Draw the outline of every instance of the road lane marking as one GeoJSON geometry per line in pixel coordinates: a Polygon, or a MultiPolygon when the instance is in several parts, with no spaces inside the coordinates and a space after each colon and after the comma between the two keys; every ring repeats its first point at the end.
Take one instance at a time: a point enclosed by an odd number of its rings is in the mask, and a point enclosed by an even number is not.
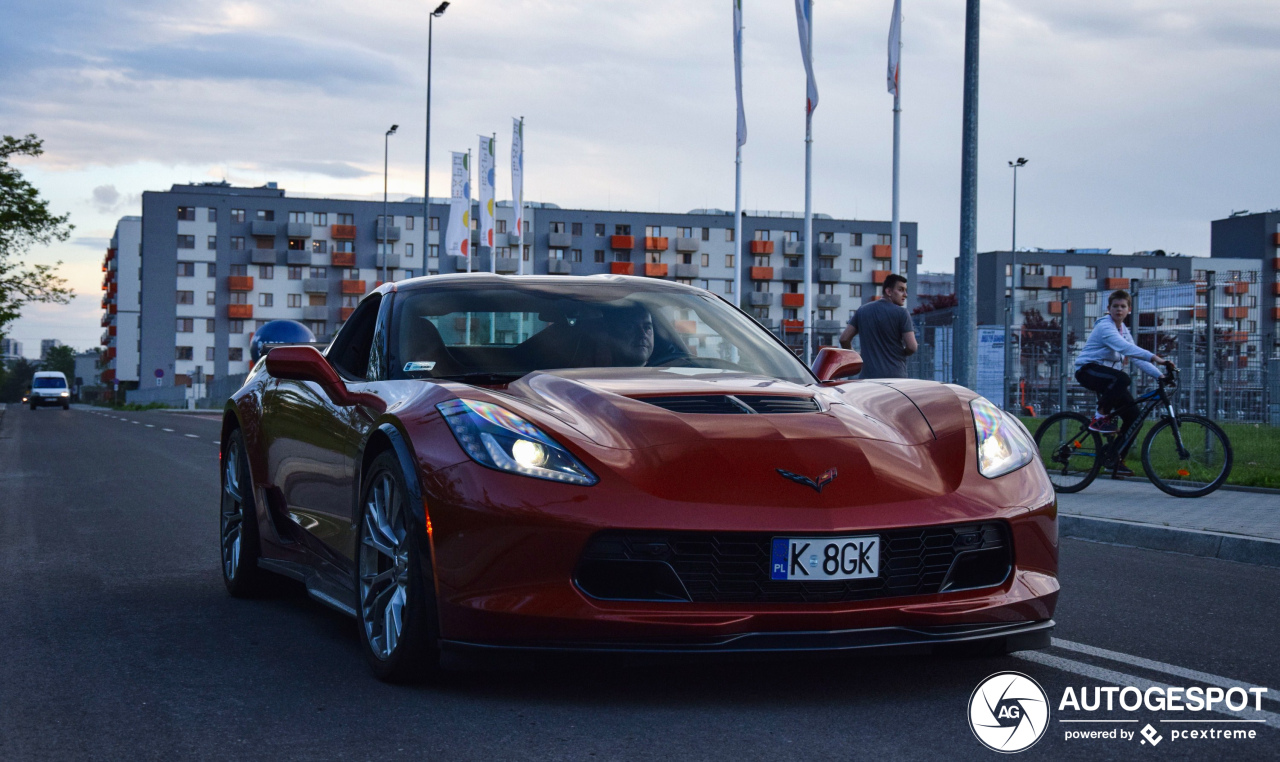
{"type": "Polygon", "coordinates": [[[187,433],[189,434],[184,434],[185,437],[194,438],[198,438],[198,435],[194,434],[191,434],[187,433]]]}
{"type": "MultiPolygon", "coordinates": [[[[1144,693],[1151,688],[1159,688],[1166,693],[1173,686],[1097,666],[1036,651],[1027,651],[1011,654],[1015,658],[1031,662],[1088,678],[1110,685],[1119,685],[1135,687],[1144,693]]],[[[1280,715],[1271,712],[1254,710],[1242,711],[1233,710],[1224,706],[1212,708],[1213,712],[1235,717],[1239,719],[1262,720],[1269,726],[1280,729],[1280,715]]]]}
{"type": "MultiPolygon", "coordinates": [[[[1180,677],[1226,689],[1239,687],[1247,691],[1252,687],[1264,687],[1174,665],[1070,641],[1053,638],[1051,643],[1055,647],[1180,677]]],[[[1268,688],[1262,697],[1275,701],[1280,701],[1280,692],[1268,688]]]]}
{"type": "Polygon", "coordinates": [[[162,431],[172,433],[174,432],[174,430],[169,428],[162,428],[162,431]]]}
{"type": "Polygon", "coordinates": [[[152,424],[146,424],[145,426],[148,428],[154,428],[156,427],[152,424]]]}
{"type": "Polygon", "coordinates": [[[134,420],[132,420],[131,423],[134,424],[138,424],[141,422],[134,420]]]}
{"type": "Polygon", "coordinates": [[[219,444],[220,446],[220,440],[216,439],[212,439],[211,441],[216,444],[219,444]]]}

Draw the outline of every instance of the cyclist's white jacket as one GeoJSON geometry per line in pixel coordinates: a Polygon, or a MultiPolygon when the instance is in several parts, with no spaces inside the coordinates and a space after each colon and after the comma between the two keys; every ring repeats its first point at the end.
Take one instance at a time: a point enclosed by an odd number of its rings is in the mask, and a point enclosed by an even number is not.
{"type": "Polygon", "coordinates": [[[1164,375],[1158,367],[1148,361],[1156,355],[1136,345],[1127,326],[1122,323],[1118,328],[1112,317],[1104,315],[1097,320],[1084,347],[1075,360],[1076,370],[1088,363],[1096,363],[1117,369],[1121,368],[1123,357],[1129,357],[1135,366],[1150,376],[1158,378],[1164,375]]]}

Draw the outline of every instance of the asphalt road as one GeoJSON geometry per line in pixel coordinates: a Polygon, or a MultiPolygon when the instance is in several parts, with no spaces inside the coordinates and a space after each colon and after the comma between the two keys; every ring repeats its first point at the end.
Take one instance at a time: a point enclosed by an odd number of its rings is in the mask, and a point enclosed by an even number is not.
{"type": "Polygon", "coordinates": [[[1280,759],[1280,570],[1071,540],[1062,543],[1062,593],[1054,648],[1028,655],[984,658],[898,657],[745,661],[723,664],[561,660],[533,665],[460,664],[434,685],[407,688],[382,685],[368,675],[352,621],[310,600],[291,582],[266,599],[242,602],[226,595],[217,566],[218,419],[162,412],[122,413],[8,407],[0,430],[0,759],[766,759],[770,760],[994,758],[969,729],[966,710],[973,690],[987,676],[1010,669],[1031,676],[1046,690],[1052,712],[1045,738],[1019,756],[1030,758],[1280,759]],[[1259,712],[1059,711],[1066,687],[1238,684],[1270,687],[1259,712]],[[1149,723],[1161,737],[1157,747],[1133,740],[1065,740],[1069,730],[1138,731],[1149,723]],[[1174,740],[1173,731],[1252,728],[1253,740],[1174,740]],[[1070,717],[1105,717],[1107,723],[1063,723],[1070,717]]]}

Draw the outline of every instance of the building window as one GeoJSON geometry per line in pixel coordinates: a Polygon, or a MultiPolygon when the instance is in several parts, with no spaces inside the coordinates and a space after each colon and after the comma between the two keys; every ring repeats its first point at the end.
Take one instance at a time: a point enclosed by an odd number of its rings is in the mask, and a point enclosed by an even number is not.
{"type": "Polygon", "coordinates": [[[525,261],[530,261],[532,252],[532,245],[526,245],[523,247],[522,258],[525,261]]]}
{"type": "Polygon", "coordinates": [[[759,320],[766,321],[770,319],[770,311],[768,306],[758,306],[752,308],[753,315],[759,320]]]}
{"type": "Polygon", "coordinates": [[[195,272],[195,263],[191,262],[177,262],[177,277],[193,277],[195,272]]]}
{"type": "Polygon", "coordinates": [[[1177,269],[1170,268],[1167,271],[1166,279],[1171,282],[1178,282],[1180,275],[1177,269]]]}
{"type": "MultiPolygon", "coordinates": [[[[790,256],[786,257],[787,267],[802,267],[802,261],[801,257],[797,256],[790,256]]],[[[767,256],[765,259],[767,263],[767,256]]]]}
{"type": "Polygon", "coordinates": [[[564,222],[557,221],[549,222],[549,232],[555,234],[561,234],[565,232],[565,226],[564,222]]]}
{"type": "Polygon", "coordinates": [[[680,257],[681,264],[685,264],[687,265],[692,264],[692,253],[683,253],[679,255],[680,257]]]}
{"type": "Polygon", "coordinates": [[[859,298],[862,296],[862,284],[849,284],[849,296],[859,298]]]}
{"type": "Polygon", "coordinates": [[[1066,272],[1065,271],[1066,269],[1064,265],[1053,265],[1052,268],[1052,275],[1057,276],[1065,276],[1066,272]]]}
{"type": "Polygon", "coordinates": [[[631,262],[631,256],[630,252],[624,251],[614,251],[614,262],[631,262]]]}
{"type": "Polygon", "coordinates": [[[216,291],[207,291],[206,296],[206,305],[216,305],[216,291]]]}
{"type": "Polygon", "coordinates": [[[605,263],[605,250],[594,250],[594,262],[599,263],[605,263]]]}
{"type": "Polygon", "coordinates": [[[244,320],[228,320],[228,332],[231,334],[242,334],[244,331],[244,320]]]}
{"type": "Polygon", "coordinates": [[[236,236],[230,237],[230,246],[231,250],[243,250],[245,247],[245,241],[244,237],[236,236]]]}
{"type": "Polygon", "coordinates": [[[725,242],[735,242],[735,232],[734,228],[725,228],[725,242]]]}
{"type": "Polygon", "coordinates": [[[818,236],[818,241],[821,243],[834,243],[834,232],[820,232],[818,236]]]}
{"type": "Polygon", "coordinates": [[[354,242],[349,240],[333,241],[332,251],[342,253],[354,253],[354,242]]]}
{"type": "Polygon", "coordinates": [[[306,213],[299,211],[291,211],[289,214],[289,222],[294,223],[306,223],[306,213]]]}
{"type": "Polygon", "coordinates": [[[274,237],[268,236],[259,236],[255,238],[255,248],[259,250],[268,250],[274,248],[274,237]]]}
{"type": "Polygon", "coordinates": [[[301,280],[303,276],[302,267],[300,266],[289,266],[287,276],[288,280],[301,280]]]}
{"type": "Polygon", "coordinates": [[[571,234],[575,236],[582,236],[582,223],[578,222],[574,222],[571,226],[571,234]]]}
{"type": "Polygon", "coordinates": [[[230,218],[232,222],[241,223],[245,222],[245,209],[230,209],[230,218]]]}
{"type": "Polygon", "coordinates": [[[757,280],[753,281],[755,293],[770,293],[770,281],[757,280]]]}
{"type": "Polygon", "coordinates": [[[1108,277],[1114,278],[1118,278],[1123,277],[1123,267],[1110,267],[1108,270],[1108,277]]]}
{"type": "Polygon", "coordinates": [[[830,257],[819,257],[819,268],[835,268],[835,263],[834,258],[830,257]]]}
{"type": "Polygon", "coordinates": [[[322,226],[327,226],[327,213],[321,212],[314,212],[312,218],[313,225],[322,226]]]}
{"type": "Polygon", "coordinates": [[[293,251],[307,251],[307,240],[302,238],[288,238],[288,250],[293,251]]]}
{"type": "Polygon", "coordinates": [[[833,294],[835,289],[835,283],[827,282],[818,283],[818,294],[833,294]]]}
{"type": "Polygon", "coordinates": [[[851,245],[859,247],[863,245],[863,239],[862,241],[863,233],[851,233],[851,245]]]}
{"type": "Polygon", "coordinates": [[[258,271],[258,277],[263,280],[272,280],[274,277],[274,265],[260,265],[258,271]]]}
{"type": "Polygon", "coordinates": [[[646,252],[646,262],[650,264],[661,264],[661,256],[662,252],[654,251],[646,252]]]}
{"type": "Polygon", "coordinates": [[[230,292],[228,299],[228,304],[248,304],[248,293],[240,291],[230,292]]]}
{"type": "Polygon", "coordinates": [[[188,361],[193,359],[193,348],[189,346],[176,346],[175,359],[179,361],[188,360],[188,361]]]}
{"type": "Polygon", "coordinates": [[[849,261],[849,268],[851,272],[862,272],[862,260],[857,258],[851,258],[849,261]]]}
{"type": "Polygon", "coordinates": [[[415,218],[412,216],[404,216],[404,226],[406,230],[414,230],[414,222],[415,218]]]}
{"type": "Polygon", "coordinates": [[[678,237],[691,238],[693,237],[692,228],[690,227],[678,227],[678,237]]]}
{"type": "Polygon", "coordinates": [[[411,243],[405,243],[404,248],[405,256],[411,258],[414,256],[414,245],[411,243]]]}
{"type": "Polygon", "coordinates": [[[247,276],[248,274],[246,264],[235,264],[230,266],[230,276],[247,276]]]}
{"type": "Polygon", "coordinates": [[[326,325],[325,321],[306,321],[307,327],[318,337],[326,336],[326,325]]]}
{"type": "Polygon", "coordinates": [[[341,297],[341,307],[352,308],[358,305],[360,297],[353,295],[345,295],[341,297]]]}
{"type": "Polygon", "coordinates": [[[631,225],[617,224],[615,226],[615,231],[614,235],[620,235],[627,236],[631,235],[631,225]]]}
{"type": "Polygon", "coordinates": [[[194,291],[176,291],[176,304],[183,305],[189,305],[194,304],[194,291]]]}
{"type": "Polygon", "coordinates": [[[710,265],[709,263],[710,257],[709,253],[702,253],[700,258],[701,262],[701,266],[705,267],[709,267],[710,265]]]}
{"type": "Polygon", "coordinates": [[[905,234],[900,236],[900,249],[905,250],[909,248],[908,243],[908,238],[905,234]]]}
{"type": "Polygon", "coordinates": [[[735,265],[735,254],[729,254],[725,256],[725,267],[729,268],[733,268],[735,265]]]}
{"type": "Polygon", "coordinates": [[[877,245],[891,245],[891,234],[877,234],[877,245]]]}
{"type": "Polygon", "coordinates": [[[428,229],[432,231],[439,231],[439,217],[430,217],[428,229]]]}
{"type": "Polygon", "coordinates": [[[770,234],[768,230],[755,230],[753,234],[753,240],[762,241],[769,240],[769,236],[770,234]]]}
{"type": "Polygon", "coordinates": [[[798,231],[786,231],[784,235],[784,240],[790,242],[798,242],[798,231]]]}
{"type": "Polygon", "coordinates": [[[327,268],[323,267],[310,267],[310,278],[315,278],[322,279],[327,277],[327,268]]]}
{"type": "Polygon", "coordinates": [[[432,244],[428,246],[428,257],[435,258],[439,256],[439,245],[432,244]]]}
{"type": "Polygon", "coordinates": [[[217,239],[215,235],[209,235],[207,238],[207,250],[216,250],[217,246],[217,239]]]}
{"type": "Polygon", "coordinates": [[[507,221],[505,220],[499,219],[495,221],[495,232],[499,234],[505,234],[507,231],[507,221]]]}
{"type": "Polygon", "coordinates": [[[216,333],[216,320],[212,318],[206,318],[205,321],[205,333],[216,333]]]}
{"type": "Polygon", "coordinates": [[[1086,266],[1086,279],[1097,279],[1097,266],[1086,266]]]}
{"type": "Polygon", "coordinates": [[[205,360],[211,362],[215,360],[215,351],[214,347],[210,346],[205,348],[205,360]]]}
{"type": "Polygon", "coordinates": [[[269,293],[259,293],[259,306],[264,307],[273,307],[273,294],[269,293]]]}
{"type": "Polygon", "coordinates": [[[316,253],[323,254],[327,253],[328,246],[328,242],[324,240],[313,240],[312,242],[311,249],[312,253],[316,253]]]}
{"type": "Polygon", "coordinates": [[[180,333],[192,333],[193,331],[194,320],[191,318],[177,318],[176,325],[176,331],[180,333]]]}
{"type": "Polygon", "coordinates": [[[287,306],[291,308],[299,308],[302,306],[301,301],[301,294],[287,294],[287,306]]]}
{"type": "Polygon", "coordinates": [[[724,292],[727,294],[734,294],[734,280],[725,280],[725,288],[724,292]]]}
{"type": "Polygon", "coordinates": [[[350,226],[355,224],[354,218],[354,214],[338,213],[336,216],[338,221],[337,224],[342,225],[350,226]]]}
{"type": "Polygon", "coordinates": [[[327,306],[327,295],[323,294],[308,294],[308,306],[327,306]]]}
{"type": "Polygon", "coordinates": [[[577,262],[582,262],[582,253],[581,249],[572,249],[570,253],[572,261],[577,262]]]}
{"type": "Polygon", "coordinates": [[[274,221],[274,210],[257,210],[255,214],[257,221],[274,221]]]}
{"type": "Polygon", "coordinates": [[[601,237],[605,236],[606,232],[606,228],[605,224],[601,223],[594,224],[594,232],[597,237],[601,237]]]}
{"type": "Polygon", "coordinates": [[[552,260],[564,260],[564,249],[553,248],[548,250],[548,258],[552,260]]]}
{"type": "Polygon", "coordinates": [[[177,235],[177,249],[195,249],[195,235],[177,235]]]}
{"type": "Polygon", "coordinates": [[[1098,293],[1095,291],[1086,291],[1085,296],[1085,304],[1098,304],[1098,293]]]}
{"type": "Polygon", "coordinates": [[[195,207],[179,206],[177,209],[177,219],[181,221],[195,221],[195,207]]]}
{"type": "Polygon", "coordinates": [[[217,221],[217,212],[216,208],[207,208],[207,222],[214,223],[217,221]]]}
{"type": "MultiPolygon", "coordinates": [[[[232,362],[238,362],[243,361],[243,348],[235,347],[228,349],[228,360],[232,362]]],[[[241,323],[241,330],[235,333],[243,333],[243,328],[242,321],[233,321],[241,323]]]]}

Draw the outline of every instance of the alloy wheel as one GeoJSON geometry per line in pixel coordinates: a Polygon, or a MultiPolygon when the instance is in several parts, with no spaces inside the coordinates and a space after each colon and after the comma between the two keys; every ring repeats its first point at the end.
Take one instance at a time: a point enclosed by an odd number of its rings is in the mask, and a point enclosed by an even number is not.
{"type": "Polygon", "coordinates": [[[379,474],[367,494],[363,515],[359,555],[359,586],[361,619],[370,648],[379,659],[386,660],[395,652],[403,630],[410,574],[409,534],[399,491],[392,476],[385,471],[379,474]]]}
{"type": "Polygon", "coordinates": [[[231,581],[235,580],[239,565],[242,546],[245,515],[245,503],[243,495],[242,464],[244,458],[240,438],[233,438],[229,444],[224,460],[221,517],[221,542],[223,571],[226,578],[231,581]]]}

